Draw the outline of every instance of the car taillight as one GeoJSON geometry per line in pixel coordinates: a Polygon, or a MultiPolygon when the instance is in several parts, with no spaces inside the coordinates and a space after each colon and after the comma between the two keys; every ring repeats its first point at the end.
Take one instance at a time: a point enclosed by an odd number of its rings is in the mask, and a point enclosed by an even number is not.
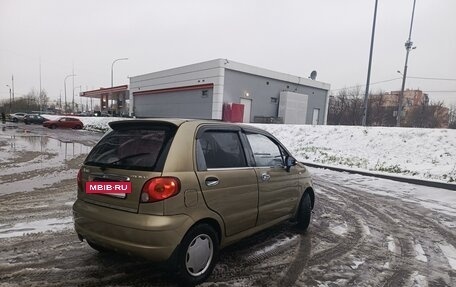
{"type": "Polygon", "coordinates": [[[80,168],[77,175],[77,180],[78,190],[82,192],[83,191],[82,176],[82,168],[80,168]]]}
{"type": "Polygon", "coordinates": [[[142,189],[141,196],[141,202],[155,202],[167,199],[179,193],[180,189],[180,182],[177,178],[171,177],[160,177],[156,178],[153,178],[147,181],[144,185],[142,189]]]}

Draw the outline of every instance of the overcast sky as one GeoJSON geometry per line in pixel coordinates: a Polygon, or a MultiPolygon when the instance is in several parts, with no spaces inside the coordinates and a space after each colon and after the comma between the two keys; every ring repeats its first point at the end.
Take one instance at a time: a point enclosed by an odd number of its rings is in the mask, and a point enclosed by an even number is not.
{"type": "MultiPolygon", "coordinates": [[[[40,85],[40,58],[41,62],[41,85],[52,99],[58,99],[60,94],[64,95],[64,78],[73,72],[78,75],[74,78],[75,92],[110,86],[111,76],[111,64],[114,59],[128,57],[129,61],[118,61],[114,67],[114,85],[128,84],[128,77],[219,58],[226,58],[235,61],[307,78],[313,69],[318,72],[317,80],[329,83],[333,94],[342,88],[366,84],[370,41],[375,0],[301,0],[261,1],[235,0],[225,1],[209,0],[115,1],[100,0],[50,1],[0,0],[0,99],[8,99],[12,74],[14,78],[16,96],[26,95],[32,88],[38,90],[40,85]]],[[[454,79],[447,80],[407,79],[406,88],[427,90],[431,101],[444,100],[447,105],[456,103],[456,0],[417,0],[412,37],[416,49],[410,52],[408,75],[412,77],[454,79]]],[[[401,84],[400,75],[395,71],[404,69],[405,55],[404,44],[408,37],[413,0],[379,0],[371,79],[371,83],[388,80],[392,81],[371,85],[371,91],[382,91],[400,90],[401,84]]],[[[72,78],[67,79],[67,96],[73,94],[72,78]]]]}

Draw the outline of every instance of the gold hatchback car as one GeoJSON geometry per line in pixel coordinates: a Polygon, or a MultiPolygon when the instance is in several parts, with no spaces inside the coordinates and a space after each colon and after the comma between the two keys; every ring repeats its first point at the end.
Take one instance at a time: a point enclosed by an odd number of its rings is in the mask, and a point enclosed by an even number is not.
{"type": "Polygon", "coordinates": [[[180,282],[190,286],[201,283],[209,277],[216,263],[219,249],[285,220],[295,220],[300,228],[304,230],[308,228],[315,199],[310,174],[304,165],[296,161],[283,145],[269,133],[255,127],[214,121],[171,119],[151,120],[130,120],[110,122],[111,130],[97,144],[88,155],[78,174],[78,197],[73,206],[75,229],[81,241],[85,239],[90,246],[99,251],[114,251],[142,257],[155,261],[171,263],[180,278],[180,282]]]}

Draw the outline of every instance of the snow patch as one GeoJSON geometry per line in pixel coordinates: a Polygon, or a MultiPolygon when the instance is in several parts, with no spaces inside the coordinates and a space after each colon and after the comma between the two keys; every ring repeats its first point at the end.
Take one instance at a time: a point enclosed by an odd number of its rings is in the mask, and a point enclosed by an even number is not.
{"type": "Polygon", "coordinates": [[[288,238],[288,237],[275,243],[271,245],[269,245],[262,249],[257,251],[252,255],[250,256],[258,256],[264,254],[288,244],[293,241],[295,241],[299,238],[298,237],[296,234],[295,236],[288,238]]]}
{"type": "Polygon", "coordinates": [[[456,270],[456,249],[451,245],[449,245],[439,244],[439,246],[442,251],[444,255],[447,259],[450,266],[453,270],[456,270]]]}
{"type": "Polygon", "coordinates": [[[347,233],[348,229],[347,223],[344,222],[343,224],[333,225],[335,224],[330,223],[329,230],[330,228],[330,231],[337,235],[342,236],[346,233],[347,233]]]}
{"type": "Polygon", "coordinates": [[[396,245],[394,241],[394,239],[390,234],[387,238],[388,250],[393,253],[397,252],[396,251],[396,245]]]}
{"type": "Polygon", "coordinates": [[[371,236],[372,235],[369,227],[364,221],[361,222],[362,226],[362,229],[364,234],[368,236],[371,236]]]}
{"type": "Polygon", "coordinates": [[[417,272],[419,271],[414,271],[411,276],[412,284],[413,284],[412,287],[428,287],[428,282],[426,276],[421,275],[417,272]]]}
{"type": "Polygon", "coordinates": [[[416,255],[415,258],[420,261],[425,262],[429,261],[428,260],[422,247],[420,244],[415,244],[414,248],[415,250],[416,255]]]}
{"type": "Polygon", "coordinates": [[[358,267],[364,263],[366,262],[364,260],[360,261],[354,260],[351,266],[350,266],[353,270],[358,269],[358,267]]]}

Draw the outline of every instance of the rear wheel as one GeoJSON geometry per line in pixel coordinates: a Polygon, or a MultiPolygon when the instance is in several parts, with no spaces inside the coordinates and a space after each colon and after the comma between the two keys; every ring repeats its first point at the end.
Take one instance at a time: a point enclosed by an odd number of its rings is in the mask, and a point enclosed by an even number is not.
{"type": "Polygon", "coordinates": [[[82,129],[82,127],[83,126],[77,125],[73,128],[76,129],[82,129]]]}
{"type": "Polygon", "coordinates": [[[310,223],[312,209],[310,196],[308,192],[305,192],[301,199],[299,210],[297,216],[297,224],[300,229],[304,231],[307,230],[308,227],[310,223]]]}
{"type": "Polygon", "coordinates": [[[185,236],[181,242],[177,260],[177,270],[178,274],[181,279],[183,284],[187,286],[193,286],[204,282],[211,274],[218,258],[219,247],[218,236],[212,227],[206,224],[199,224],[192,228],[185,236]]]}
{"type": "Polygon", "coordinates": [[[49,127],[52,129],[56,129],[58,127],[54,124],[53,124],[49,127]]]}

